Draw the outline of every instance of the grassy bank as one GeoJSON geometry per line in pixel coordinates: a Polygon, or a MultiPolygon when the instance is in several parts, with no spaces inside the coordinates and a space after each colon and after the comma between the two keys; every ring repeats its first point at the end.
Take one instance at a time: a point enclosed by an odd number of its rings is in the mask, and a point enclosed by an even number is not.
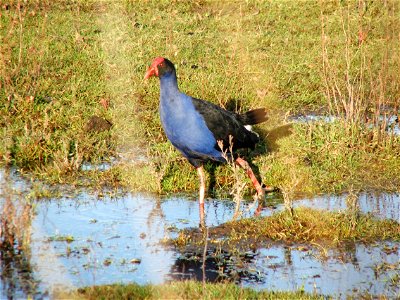
{"type": "MultiPolygon", "coordinates": [[[[115,285],[91,287],[80,289],[73,294],[69,294],[68,297],[74,297],[78,299],[278,299],[321,299],[324,297],[307,294],[301,291],[297,292],[271,292],[263,291],[259,292],[246,288],[242,288],[232,284],[203,284],[198,282],[188,281],[178,282],[160,286],[154,285],[139,286],[135,284],[125,285],[115,285]]],[[[62,297],[66,295],[59,295],[62,297]]]]}
{"type": "MultiPolygon", "coordinates": [[[[322,249],[342,246],[350,242],[370,243],[387,240],[400,241],[400,223],[390,220],[378,220],[369,215],[351,212],[327,212],[306,208],[298,208],[291,213],[286,210],[280,213],[276,213],[269,217],[244,219],[230,222],[209,229],[209,247],[214,247],[231,251],[255,249],[261,245],[266,244],[272,241],[293,244],[300,244],[317,245],[322,249]]],[[[178,247],[183,247],[196,245],[202,249],[204,241],[204,235],[196,230],[190,229],[179,232],[179,237],[174,240],[174,244],[178,247]]]]}
{"type": "MultiPolygon", "coordinates": [[[[324,192],[340,192],[350,188],[365,189],[397,190],[400,183],[399,161],[400,145],[398,137],[388,134],[382,115],[397,115],[399,97],[398,60],[400,26],[399,5],[396,1],[379,2],[357,1],[324,3],[267,1],[231,2],[198,1],[188,2],[149,1],[145,3],[134,1],[60,1],[23,2],[15,1],[1,2],[0,121],[2,125],[0,151],[1,163],[14,165],[49,182],[87,184],[83,178],[91,178],[90,184],[123,185],[131,189],[163,192],[196,191],[198,182],[196,173],[172,147],[163,134],[158,117],[158,81],[143,82],[143,75],[154,56],[166,56],[176,63],[181,89],[187,93],[239,111],[265,106],[270,110],[270,120],[257,128],[264,140],[256,149],[253,159],[264,182],[279,188],[292,198],[298,194],[324,192]],[[286,116],[309,111],[336,115],[334,123],[289,123],[286,116]],[[107,171],[82,171],[82,163],[106,160],[114,156],[121,158],[107,171]],[[104,126],[93,124],[93,116],[100,117],[104,126]]],[[[234,185],[234,177],[229,167],[208,165],[208,171],[215,174],[215,191],[217,195],[226,195],[234,185]]]]}

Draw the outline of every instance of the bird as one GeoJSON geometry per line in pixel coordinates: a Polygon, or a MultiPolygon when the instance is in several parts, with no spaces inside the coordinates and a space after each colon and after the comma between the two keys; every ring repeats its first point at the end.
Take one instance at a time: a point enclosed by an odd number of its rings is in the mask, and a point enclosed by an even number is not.
{"type": "Polygon", "coordinates": [[[257,179],[248,162],[243,158],[236,154],[235,150],[243,148],[253,149],[260,139],[258,134],[251,130],[251,125],[260,124],[268,119],[266,108],[259,108],[240,114],[229,111],[213,103],[187,95],[179,90],[175,66],[168,58],[158,57],[153,60],[143,79],[158,77],[160,82],[160,94],[159,111],[162,126],[167,137],[172,144],[189,162],[197,171],[200,183],[199,192],[199,204],[200,226],[205,224],[204,202],[205,196],[205,179],[204,164],[209,161],[225,163],[230,158],[246,172],[257,192],[257,197],[260,199],[265,196],[266,189],[257,179]]]}

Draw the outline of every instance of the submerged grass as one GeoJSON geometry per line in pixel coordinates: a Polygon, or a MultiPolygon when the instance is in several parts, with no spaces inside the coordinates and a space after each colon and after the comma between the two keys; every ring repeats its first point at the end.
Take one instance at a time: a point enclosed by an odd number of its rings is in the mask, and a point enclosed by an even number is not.
{"type": "Polygon", "coordinates": [[[304,293],[303,291],[293,292],[283,292],[255,291],[248,288],[242,288],[230,283],[222,284],[210,284],[212,283],[203,284],[199,282],[189,281],[176,282],[165,285],[149,285],[141,286],[136,284],[122,285],[118,285],[96,286],[79,289],[78,291],[68,295],[68,297],[73,297],[79,299],[278,299],[323,299],[323,297],[304,293]]]}
{"type": "MultiPolygon", "coordinates": [[[[53,1],[23,2],[15,0],[1,3],[0,50],[0,139],[1,164],[11,164],[50,182],[87,184],[82,176],[93,178],[89,184],[103,183],[122,184],[132,189],[162,192],[193,191],[198,188],[197,175],[167,141],[162,131],[158,114],[159,87],[157,80],[143,83],[143,74],[154,56],[166,56],[176,64],[181,90],[187,93],[242,112],[248,109],[265,106],[270,110],[270,120],[257,128],[263,141],[251,156],[264,182],[280,188],[289,198],[301,193],[340,192],[351,187],[397,190],[400,185],[399,159],[399,138],[385,132],[385,123],[379,119],[381,114],[397,114],[400,84],[397,75],[400,62],[394,55],[399,49],[400,11],[398,1],[372,2],[365,1],[317,2],[241,1],[234,2],[196,1],[187,2],[151,1],[144,3],[130,0],[112,1],[53,1]],[[309,111],[335,114],[338,121],[330,124],[287,124],[286,115],[309,111]],[[83,162],[96,162],[116,156],[120,159],[106,172],[95,170],[88,172],[81,169],[83,162]],[[113,123],[111,129],[100,132],[87,124],[94,115],[113,123]]],[[[234,185],[233,174],[227,166],[209,166],[209,179],[213,184],[215,195],[227,195],[234,185]]]]}
{"type": "MultiPolygon", "coordinates": [[[[237,249],[238,245],[253,249],[261,244],[272,241],[290,243],[303,243],[321,245],[328,247],[334,247],[342,245],[348,242],[359,242],[368,243],[386,240],[400,241],[400,224],[392,220],[378,220],[370,215],[347,212],[328,212],[306,208],[297,208],[292,213],[287,210],[268,217],[247,219],[243,219],[226,223],[216,227],[208,229],[211,240],[218,240],[219,235],[226,237],[222,244],[230,249],[237,249]]],[[[201,244],[203,240],[202,235],[193,235],[190,230],[186,230],[180,232],[179,237],[174,241],[175,245],[180,247],[192,244],[201,244]]]]}

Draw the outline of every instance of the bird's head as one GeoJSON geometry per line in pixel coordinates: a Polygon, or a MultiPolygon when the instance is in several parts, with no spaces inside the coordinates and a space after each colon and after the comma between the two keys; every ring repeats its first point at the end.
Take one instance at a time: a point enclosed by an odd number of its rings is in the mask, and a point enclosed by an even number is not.
{"type": "Polygon", "coordinates": [[[151,65],[148,69],[146,73],[144,78],[147,79],[153,76],[161,77],[167,74],[171,74],[171,73],[175,72],[175,68],[172,62],[165,58],[161,57],[156,57],[153,61],[151,65]]]}

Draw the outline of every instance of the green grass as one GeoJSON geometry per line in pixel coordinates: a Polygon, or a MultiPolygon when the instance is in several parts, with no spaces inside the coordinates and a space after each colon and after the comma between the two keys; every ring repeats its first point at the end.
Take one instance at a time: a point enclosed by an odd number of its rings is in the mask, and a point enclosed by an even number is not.
{"type": "MultiPolygon", "coordinates": [[[[270,112],[270,121],[257,127],[263,139],[253,159],[264,182],[277,187],[289,195],[344,191],[351,188],[366,189],[397,190],[400,182],[399,162],[399,138],[387,136],[379,130],[376,118],[384,106],[397,113],[400,86],[397,75],[400,62],[394,54],[398,52],[400,23],[398,2],[328,2],[264,1],[232,2],[199,1],[185,2],[153,1],[73,1],[58,1],[26,3],[20,10],[15,0],[2,9],[0,33],[0,119],[1,129],[0,160],[2,164],[13,165],[48,182],[94,185],[103,184],[122,185],[130,189],[160,192],[193,192],[198,189],[197,173],[170,145],[162,131],[158,114],[159,85],[157,80],[143,81],[144,72],[155,56],[166,56],[176,64],[181,90],[187,93],[239,111],[265,106],[270,112]],[[296,124],[289,128],[285,115],[309,111],[338,114],[343,120],[332,124],[296,124]],[[83,161],[98,162],[113,156],[122,157],[110,170],[83,172],[80,168],[83,161]],[[86,131],[87,122],[93,114],[113,122],[112,130],[99,133],[86,131]],[[353,118],[359,121],[366,112],[375,128],[352,122],[353,118]]],[[[226,196],[234,185],[230,167],[218,166],[213,169],[215,175],[215,195],[226,196]]]]}
{"type": "Polygon", "coordinates": [[[182,282],[176,282],[165,285],[149,285],[141,286],[136,284],[122,285],[115,284],[115,285],[98,286],[83,288],[71,294],[65,295],[60,295],[60,298],[71,297],[78,299],[322,299],[323,297],[305,293],[301,291],[295,292],[276,292],[262,291],[258,292],[247,288],[241,288],[236,285],[227,283],[221,284],[212,284],[208,283],[204,285],[202,283],[191,281],[184,281],[182,282]]]}
{"type": "MultiPolygon", "coordinates": [[[[369,243],[387,240],[400,241],[400,227],[399,223],[392,220],[380,220],[376,219],[370,215],[347,211],[343,212],[329,212],[306,208],[294,209],[293,214],[286,210],[268,217],[244,219],[228,222],[219,226],[209,229],[209,236],[211,243],[216,242],[219,247],[230,249],[240,249],[244,247],[246,251],[262,244],[272,241],[290,243],[299,243],[315,245],[319,245],[323,247],[335,247],[343,245],[348,242],[356,242],[369,243]],[[221,245],[220,237],[225,237],[221,245]]],[[[179,247],[190,245],[202,245],[204,239],[202,234],[193,234],[193,230],[184,230],[180,232],[179,237],[174,240],[174,244],[179,247]]]]}
{"type": "Polygon", "coordinates": [[[279,187],[283,190],[293,190],[295,194],[338,193],[351,190],[363,190],[396,191],[400,178],[395,173],[400,167],[398,158],[400,153],[399,141],[398,137],[388,138],[384,143],[380,143],[374,131],[363,125],[347,127],[343,121],[339,120],[331,123],[318,122],[307,124],[293,124],[290,128],[290,132],[287,136],[279,138],[271,155],[259,158],[258,164],[264,167],[268,167],[266,174],[266,182],[279,187]]]}
{"type": "Polygon", "coordinates": [[[41,5],[36,6],[31,4],[20,10],[13,6],[1,14],[2,28],[2,49],[3,55],[2,81],[0,113],[2,121],[2,137],[5,141],[0,148],[0,155],[4,161],[16,165],[24,170],[32,171],[43,178],[63,181],[63,177],[76,172],[83,161],[95,161],[112,154],[113,140],[109,133],[97,134],[88,133],[84,129],[89,117],[94,114],[107,116],[107,112],[103,110],[98,102],[104,95],[104,72],[98,54],[99,42],[91,19],[77,12],[78,8],[41,5]],[[14,28],[9,24],[13,22],[17,24],[14,28]]]}

